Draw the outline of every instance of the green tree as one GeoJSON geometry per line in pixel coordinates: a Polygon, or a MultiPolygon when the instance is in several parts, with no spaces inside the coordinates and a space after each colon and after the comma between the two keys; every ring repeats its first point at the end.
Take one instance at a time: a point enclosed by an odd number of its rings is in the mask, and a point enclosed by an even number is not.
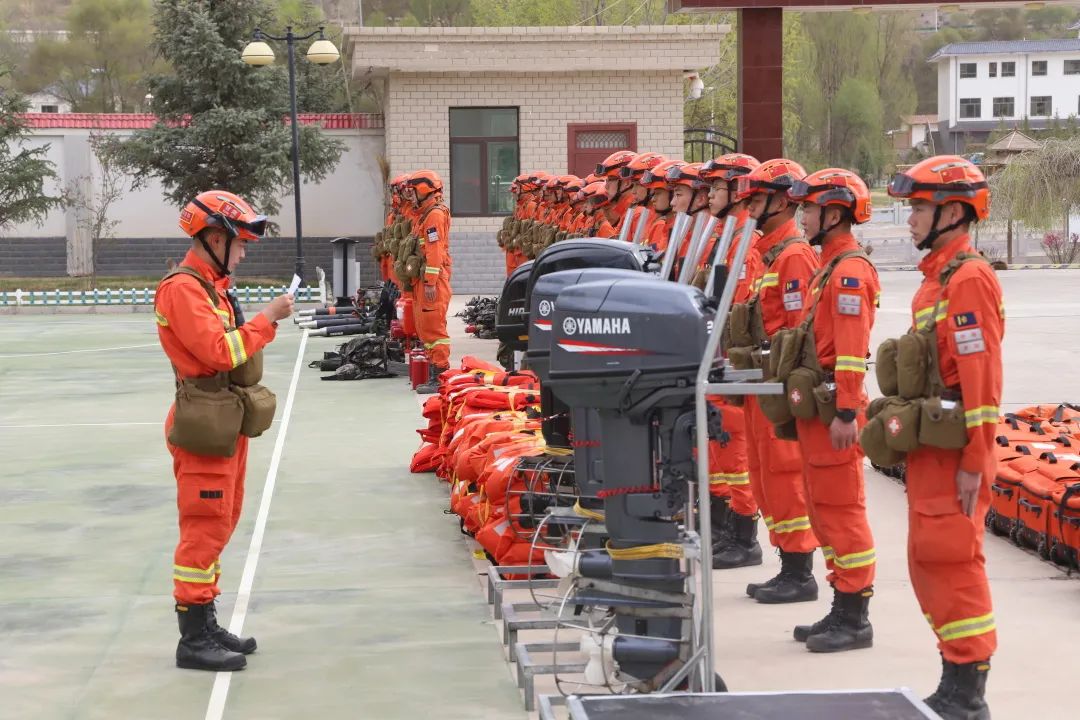
{"type": "Polygon", "coordinates": [[[19,88],[28,93],[48,88],[56,95],[68,101],[76,112],[130,112],[144,105],[145,75],[161,67],[152,46],[151,0],[76,0],[66,12],[67,39],[43,39],[35,43],[20,75],[19,88]]]}
{"type": "MultiPolygon", "coordinates": [[[[272,27],[275,7],[264,0],[176,0],[155,5],[155,45],[172,67],[173,73],[150,78],[153,108],[160,121],[151,129],[135,132],[129,139],[116,139],[102,149],[105,154],[133,174],[136,184],[153,177],[160,180],[170,201],[179,206],[198,193],[217,186],[245,197],[264,213],[273,214],[279,210],[281,193],[291,190],[291,131],[285,119],[289,108],[286,71],[282,62],[259,68],[247,67],[239,58],[255,27],[272,27]]],[[[309,181],[322,180],[339,160],[344,145],[311,126],[300,127],[300,163],[302,175],[309,181]]]]}
{"type": "Polygon", "coordinates": [[[1069,212],[1080,206],[1080,138],[1064,139],[1050,138],[1040,148],[1019,154],[989,179],[992,195],[992,219],[1007,221],[1019,220],[1029,227],[1047,230],[1061,229],[1069,212]]]}
{"type": "Polygon", "coordinates": [[[55,181],[57,176],[53,165],[47,158],[49,146],[27,147],[22,144],[28,134],[21,114],[27,110],[27,102],[10,87],[9,74],[0,68],[0,232],[14,225],[27,222],[42,223],[52,209],[63,207],[62,197],[46,195],[45,186],[46,181],[55,181]]]}
{"type": "MultiPolygon", "coordinates": [[[[343,61],[327,66],[316,65],[303,59],[307,43],[300,43],[296,49],[296,63],[298,106],[299,112],[323,113],[350,112],[350,79],[348,70],[343,61]]],[[[273,34],[283,34],[284,28],[291,25],[298,34],[305,34],[321,26],[326,26],[326,35],[337,47],[342,48],[343,33],[341,27],[327,22],[321,9],[309,0],[279,0],[274,28],[263,28],[273,34]]]]}

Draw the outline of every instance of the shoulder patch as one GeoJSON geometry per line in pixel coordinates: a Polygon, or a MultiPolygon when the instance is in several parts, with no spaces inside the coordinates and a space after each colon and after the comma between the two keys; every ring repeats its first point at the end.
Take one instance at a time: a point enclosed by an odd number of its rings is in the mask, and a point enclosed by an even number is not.
{"type": "Polygon", "coordinates": [[[786,281],[784,291],[787,292],[798,291],[801,282],[797,279],[786,281]]]}
{"type": "Polygon", "coordinates": [[[845,276],[840,278],[840,283],[841,287],[851,289],[856,289],[860,287],[860,280],[855,277],[851,277],[845,276]]]}
{"type": "Polygon", "coordinates": [[[954,323],[956,327],[969,327],[977,324],[976,316],[974,312],[969,312],[965,313],[953,314],[954,323]]]}

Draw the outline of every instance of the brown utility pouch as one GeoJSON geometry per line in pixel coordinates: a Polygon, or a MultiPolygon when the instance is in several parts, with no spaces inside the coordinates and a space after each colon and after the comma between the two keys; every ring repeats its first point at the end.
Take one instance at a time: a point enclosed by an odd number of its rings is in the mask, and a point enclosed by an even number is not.
{"type": "Polygon", "coordinates": [[[779,374],[779,365],[782,355],[784,346],[788,338],[788,329],[781,329],[770,338],[769,343],[769,351],[767,356],[763,355],[763,363],[764,375],[782,380],[779,374]]]}
{"type": "Polygon", "coordinates": [[[867,409],[866,414],[868,420],[872,419],[882,411],[891,399],[891,397],[878,397],[871,401],[867,409]]]}
{"type": "Polygon", "coordinates": [[[253,386],[261,382],[263,375],[263,351],[259,350],[254,354],[244,363],[229,372],[229,380],[231,384],[237,385],[243,387],[253,386]]]}
{"type": "Polygon", "coordinates": [[[944,400],[940,397],[931,397],[922,401],[919,429],[919,441],[920,445],[952,450],[962,449],[968,444],[968,440],[964,408],[960,401],[944,400]]]}
{"type": "Polygon", "coordinates": [[[414,254],[408,257],[404,264],[405,276],[414,281],[420,278],[423,272],[424,266],[424,260],[420,255],[414,254]]]}
{"type": "Polygon", "coordinates": [[[791,372],[785,383],[786,396],[789,403],[791,415],[798,419],[809,420],[819,416],[818,407],[814,389],[821,384],[821,375],[806,367],[798,367],[791,372]]]}
{"type": "Polygon", "coordinates": [[[244,421],[245,412],[243,403],[237,395],[229,390],[227,373],[220,373],[216,376],[205,378],[192,378],[180,380],[177,385],[173,425],[167,438],[171,444],[197,455],[217,457],[231,457],[235,454],[237,441],[244,421]]]}
{"type": "Polygon", "coordinates": [[[918,331],[908,333],[897,339],[896,363],[897,393],[901,398],[910,399],[925,397],[930,393],[930,344],[936,342],[936,335],[918,331]]]}
{"type": "Polygon", "coordinates": [[[731,340],[731,346],[738,346],[738,347],[755,345],[754,339],[750,329],[750,310],[749,303],[739,303],[732,306],[729,316],[727,325],[731,340]]]}
{"type": "Polygon", "coordinates": [[[813,392],[818,414],[822,422],[826,425],[830,425],[837,415],[836,396],[836,389],[835,382],[827,380],[814,387],[813,392]]]}
{"type": "Polygon", "coordinates": [[[243,421],[240,428],[240,434],[252,438],[258,437],[271,427],[276,410],[276,397],[272,391],[261,385],[256,384],[248,387],[233,386],[229,389],[240,399],[243,407],[243,421]]]}
{"type": "Polygon", "coordinates": [[[755,361],[753,355],[756,349],[750,346],[741,346],[739,347],[732,347],[728,349],[728,358],[734,368],[738,370],[745,370],[754,369],[755,365],[755,361]]]}
{"type": "Polygon", "coordinates": [[[895,396],[899,394],[898,379],[898,366],[897,361],[898,343],[896,339],[890,338],[881,344],[877,351],[875,361],[875,370],[877,382],[881,393],[886,396],[895,396]]]}
{"type": "Polygon", "coordinates": [[[783,341],[777,357],[777,346],[774,340],[771,345],[770,356],[770,366],[775,362],[775,369],[774,376],[785,382],[793,371],[803,363],[803,350],[816,354],[816,348],[804,348],[808,333],[804,327],[800,326],[779,332],[784,333],[783,341]]]}
{"type": "MultiPolygon", "coordinates": [[[[880,467],[892,467],[903,461],[905,457],[905,453],[894,450],[887,444],[885,427],[880,416],[874,416],[863,428],[860,433],[859,442],[865,454],[872,463],[880,467]]],[[[878,400],[887,400],[887,398],[878,398],[878,400]]]]}
{"type": "Polygon", "coordinates": [[[883,423],[885,441],[889,448],[899,452],[909,452],[919,447],[919,423],[921,416],[922,400],[907,400],[899,398],[892,398],[875,418],[883,423]]]}
{"type": "MultiPolygon", "coordinates": [[[[775,425],[781,425],[793,421],[794,417],[791,411],[787,393],[775,395],[771,394],[763,394],[757,396],[758,403],[763,413],[769,421],[775,425]]],[[[772,383],[780,381],[774,378],[769,378],[766,382],[772,383]]]]}

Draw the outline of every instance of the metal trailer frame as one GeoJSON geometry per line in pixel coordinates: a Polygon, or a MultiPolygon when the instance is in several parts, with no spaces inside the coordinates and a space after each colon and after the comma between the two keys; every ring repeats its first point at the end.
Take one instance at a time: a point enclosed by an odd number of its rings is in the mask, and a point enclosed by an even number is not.
{"type": "MultiPolygon", "coordinates": [[[[785,698],[790,701],[805,703],[820,700],[826,703],[829,697],[850,701],[856,696],[866,696],[867,703],[873,703],[876,699],[890,701],[891,705],[901,704],[903,710],[911,712],[904,715],[895,715],[896,707],[886,709],[879,707],[876,714],[859,716],[895,720],[938,720],[938,716],[906,686],[901,688],[840,691],[741,692],[712,695],[716,708],[708,708],[710,695],[703,693],[679,693],[609,696],[569,696],[566,700],[570,720],[592,720],[589,714],[589,706],[597,707],[606,703],[624,705],[628,702],[642,704],[642,715],[627,716],[624,707],[618,717],[633,720],[656,717],[656,709],[644,706],[657,704],[669,699],[683,707],[670,708],[682,718],[687,705],[695,705],[702,713],[685,715],[689,718],[704,717],[728,717],[715,713],[725,705],[742,717],[760,717],[765,720],[781,717],[790,718],[790,708],[777,708],[776,714],[768,715],[749,714],[755,704],[760,708],[763,700],[785,698]]],[[[553,720],[554,714],[549,696],[540,696],[541,720],[553,720]]],[[[819,707],[815,718],[838,718],[827,708],[819,707]]],[[[604,712],[604,717],[614,717],[613,712],[604,712]]],[[[675,716],[665,713],[664,717],[675,716]]]]}

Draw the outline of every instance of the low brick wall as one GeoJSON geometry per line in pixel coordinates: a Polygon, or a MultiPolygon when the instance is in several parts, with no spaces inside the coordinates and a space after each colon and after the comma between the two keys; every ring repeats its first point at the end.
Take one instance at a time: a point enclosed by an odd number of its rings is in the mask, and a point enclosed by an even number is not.
{"type": "Polygon", "coordinates": [[[67,260],[66,241],[65,237],[47,237],[45,238],[0,238],[0,276],[9,277],[61,277],[66,275],[67,260]]]}

